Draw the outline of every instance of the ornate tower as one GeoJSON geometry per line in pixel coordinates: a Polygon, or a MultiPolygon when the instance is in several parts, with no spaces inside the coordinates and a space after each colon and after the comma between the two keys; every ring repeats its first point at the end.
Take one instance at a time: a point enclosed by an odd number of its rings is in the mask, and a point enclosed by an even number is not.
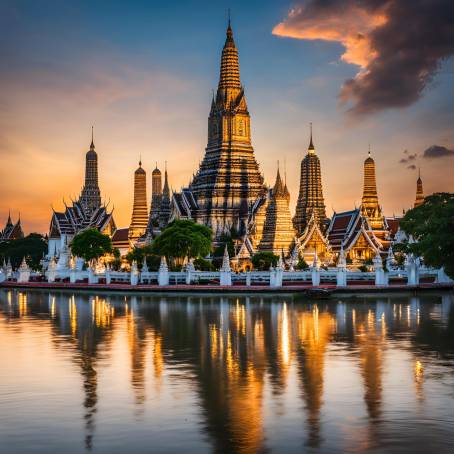
{"type": "Polygon", "coordinates": [[[424,202],[424,196],[422,180],[420,174],[420,170],[417,181],[416,200],[415,198],[414,208],[415,208],[423,204],[424,202]]]}
{"type": "Polygon", "coordinates": [[[82,207],[87,214],[91,214],[92,213],[101,206],[101,201],[100,190],[98,184],[98,165],[97,154],[95,151],[95,147],[93,137],[93,126],[92,129],[92,139],[90,149],[86,154],[85,183],[80,196],[79,201],[82,207]]]}
{"type": "Polygon", "coordinates": [[[300,235],[303,231],[313,214],[316,221],[319,225],[323,224],[326,218],[326,214],[322,188],[320,161],[316,154],[312,136],[312,122],[310,128],[310,141],[307,153],[301,163],[300,189],[296,207],[295,215],[293,219],[294,227],[300,235]]]}
{"type": "Polygon", "coordinates": [[[384,227],[384,221],[381,208],[378,200],[376,180],[375,163],[370,154],[370,150],[368,151],[368,157],[364,162],[364,184],[361,209],[363,216],[367,217],[373,230],[382,230],[384,227]]]}
{"type": "Polygon", "coordinates": [[[146,173],[142,166],[141,160],[139,163],[139,168],[135,171],[134,178],[134,197],[133,210],[131,222],[129,229],[128,238],[131,240],[135,240],[141,237],[146,232],[148,220],[147,198],[146,191],[146,173]]]}
{"type": "Polygon", "coordinates": [[[159,227],[162,229],[166,227],[169,221],[171,211],[170,202],[170,190],[168,182],[167,163],[165,167],[164,184],[161,199],[160,205],[159,216],[159,227]]]}
{"type": "Polygon", "coordinates": [[[283,251],[285,255],[289,253],[290,246],[294,243],[295,233],[292,222],[289,206],[290,197],[289,192],[285,183],[283,183],[278,168],[275,184],[272,190],[272,194],[271,199],[267,207],[265,220],[262,237],[258,247],[260,251],[268,251],[278,255],[283,251]]]}
{"type": "Polygon", "coordinates": [[[153,226],[157,226],[159,219],[160,208],[162,196],[162,176],[161,172],[158,168],[156,162],[156,166],[152,173],[152,194],[150,210],[150,214],[148,224],[147,231],[152,232],[153,226]]]}
{"type": "Polygon", "coordinates": [[[229,23],[221,60],[220,77],[216,95],[212,100],[208,123],[208,141],[203,161],[189,188],[197,204],[192,214],[196,221],[211,226],[217,239],[224,232],[234,228],[241,232],[245,231],[250,206],[264,191],[263,179],[251,144],[250,119],[243,87],[240,81],[238,51],[234,41],[232,29],[229,23]]]}

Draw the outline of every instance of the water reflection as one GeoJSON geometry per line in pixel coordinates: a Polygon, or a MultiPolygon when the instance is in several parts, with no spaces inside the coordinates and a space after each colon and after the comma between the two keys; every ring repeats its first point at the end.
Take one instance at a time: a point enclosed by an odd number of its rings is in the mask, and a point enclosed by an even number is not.
{"type": "MultiPolygon", "coordinates": [[[[195,452],[263,452],[281,449],[300,451],[304,446],[329,450],[351,447],[355,440],[361,440],[363,449],[380,447],[390,437],[406,437],[389,428],[393,418],[426,418],[436,429],[431,433],[419,434],[414,441],[437,436],[440,443],[453,441],[439,438],[440,433],[452,433],[453,409],[446,409],[444,399],[452,399],[454,338],[454,303],[452,294],[411,297],[358,299],[354,301],[317,302],[301,301],[292,297],[144,296],[0,291],[0,333],[14,346],[16,336],[33,336],[39,340],[50,340],[54,353],[63,352],[65,365],[79,372],[83,429],[80,435],[86,450],[107,451],[118,444],[116,430],[133,431],[136,436],[123,438],[124,445],[140,451],[152,445],[156,451],[168,450],[172,446],[195,452]],[[428,402],[424,394],[432,393],[428,381],[438,394],[428,402]],[[341,398],[346,408],[338,409],[336,398],[341,398]],[[159,415],[167,422],[161,426],[156,422],[159,415]],[[184,440],[176,438],[177,433],[185,433],[184,440]],[[394,413],[399,405],[403,415],[394,413]]],[[[21,388],[21,384],[9,380],[0,394],[0,402],[21,388]]],[[[66,442],[49,437],[41,452],[64,447],[66,442]]],[[[17,365],[8,365],[1,376],[17,376],[17,365]]],[[[32,445],[35,434],[32,430],[22,441],[25,447],[32,445]]],[[[51,367],[52,355],[40,358],[42,368],[51,367]]],[[[21,354],[35,355],[33,344],[21,354]]],[[[23,426],[29,425],[26,409],[21,422],[23,426]]],[[[49,376],[49,380],[65,380],[65,377],[49,376]]],[[[0,429],[0,442],[8,436],[0,429]]],[[[79,427],[74,420],[72,429],[76,434],[79,427]]],[[[40,426],[41,434],[49,429],[40,426]]],[[[68,386],[67,393],[76,392],[68,386]]]]}

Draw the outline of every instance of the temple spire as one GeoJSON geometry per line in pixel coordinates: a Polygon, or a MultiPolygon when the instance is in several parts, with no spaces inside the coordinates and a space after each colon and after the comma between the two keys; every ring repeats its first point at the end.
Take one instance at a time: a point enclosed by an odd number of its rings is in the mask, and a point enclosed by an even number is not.
{"type": "Polygon", "coordinates": [[[379,230],[383,228],[383,218],[381,208],[379,204],[376,180],[376,175],[375,160],[371,157],[370,146],[369,144],[367,159],[364,162],[364,178],[363,193],[361,207],[362,214],[367,217],[372,228],[379,230]]]}
{"type": "Polygon", "coordinates": [[[94,142],[94,128],[92,124],[92,138],[90,146],[90,150],[94,150],[95,147],[94,142]]]}
{"type": "Polygon", "coordinates": [[[301,163],[300,184],[299,193],[295,213],[293,220],[295,228],[299,234],[303,233],[313,214],[317,223],[322,226],[326,218],[326,213],[323,194],[321,176],[320,158],[316,155],[313,140],[313,130],[311,121],[310,126],[310,141],[307,153],[301,163]]]}
{"type": "Polygon", "coordinates": [[[229,21],[226,33],[226,39],[222,53],[221,62],[220,78],[219,82],[218,89],[227,89],[232,88],[237,89],[241,89],[241,86],[239,70],[238,51],[235,44],[233,36],[233,31],[229,21]]]}
{"type": "Polygon", "coordinates": [[[312,126],[312,122],[310,122],[310,143],[308,149],[310,151],[315,151],[315,148],[313,144],[313,137],[312,126]]]}
{"type": "Polygon", "coordinates": [[[414,208],[418,207],[424,203],[424,199],[423,184],[422,182],[420,169],[419,167],[417,183],[416,197],[414,205],[414,208]]]}
{"type": "Polygon", "coordinates": [[[86,154],[85,177],[85,183],[82,189],[79,201],[87,215],[92,213],[101,206],[101,197],[98,182],[98,161],[97,154],[95,150],[93,127],[92,125],[92,138],[89,151],[86,154]]]}

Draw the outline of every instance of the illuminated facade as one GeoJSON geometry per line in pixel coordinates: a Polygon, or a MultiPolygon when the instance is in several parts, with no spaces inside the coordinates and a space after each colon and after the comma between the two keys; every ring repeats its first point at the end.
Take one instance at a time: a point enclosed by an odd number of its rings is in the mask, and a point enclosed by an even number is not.
{"type": "Polygon", "coordinates": [[[419,173],[417,181],[416,198],[415,197],[414,208],[415,208],[423,204],[424,202],[424,196],[422,179],[421,178],[420,173],[419,173]]]}
{"type": "Polygon", "coordinates": [[[301,163],[301,170],[299,194],[296,207],[295,215],[293,221],[295,228],[300,235],[304,232],[312,216],[323,230],[326,219],[326,214],[322,186],[320,161],[317,155],[313,144],[312,131],[312,123],[311,125],[310,142],[307,153],[301,163]]]}
{"type": "Polygon", "coordinates": [[[133,242],[145,234],[147,228],[148,222],[147,196],[146,193],[146,172],[142,167],[142,163],[139,161],[139,167],[134,174],[134,199],[132,216],[128,236],[130,241],[133,242]]]}
{"type": "Polygon", "coordinates": [[[208,141],[204,158],[189,186],[173,197],[172,206],[172,217],[195,220],[212,228],[215,241],[224,233],[228,233],[233,229],[245,235],[251,205],[265,192],[264,184],[251,142],[250,117],[243,88],[240,79],[238,52],[233,36],[233,32],[229,24],[221,59],[220,77],[216,95],[212,100],[208,121],[208,141]]]}
{"type": "Polygon", "coordinates": [[[286,256],[295,240],[295,233],[292,222],[289,205],[290,195],[286,184],[282,181],[278,168],[275,184],[272,190],[271,200],[268,204],[266,211],[265,221],[261,238],[258,249],[265,252],[272,252],[277,255],[284,253],[286,256]]]}

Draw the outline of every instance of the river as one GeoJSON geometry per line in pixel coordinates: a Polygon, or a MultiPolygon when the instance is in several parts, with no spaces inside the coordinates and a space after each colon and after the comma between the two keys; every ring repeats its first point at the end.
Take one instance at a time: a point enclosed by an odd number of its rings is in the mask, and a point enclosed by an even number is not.
{"type": "Polygon", "coordinates": [[[98,453],[182,452],[189,453],[220,452],[413,452],[454,452],[454,293],[366,297],[313,301],[290,295],[143,295],[61,291],[20,291],[0,289],[0,452],[5,453],[75,453],[87,451],[98,453]]]}

